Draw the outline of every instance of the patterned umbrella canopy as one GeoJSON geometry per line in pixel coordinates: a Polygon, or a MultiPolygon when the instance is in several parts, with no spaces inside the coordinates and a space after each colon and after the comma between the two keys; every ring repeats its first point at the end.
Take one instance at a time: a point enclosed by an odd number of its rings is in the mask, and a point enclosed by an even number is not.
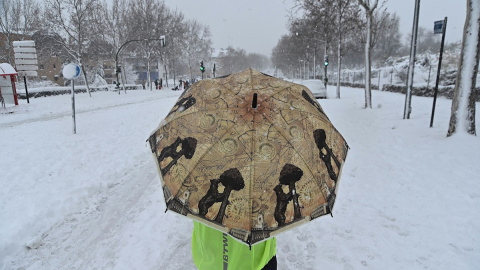
{"type": "Polygon", "coordinates": [[[247,70],[221,78],[204,80],[194,84],[184,92],[165,119],[149,138],[150,145],[159,169],[167,209],[186,216],[227,233],[241,241],[250,245],[274,236],[280,232],[329,213],[333,208],[342,167],[348,151],[348,145],[332,124],[312,94],[306,87],[269,76],[252,69],[247,70]]]}

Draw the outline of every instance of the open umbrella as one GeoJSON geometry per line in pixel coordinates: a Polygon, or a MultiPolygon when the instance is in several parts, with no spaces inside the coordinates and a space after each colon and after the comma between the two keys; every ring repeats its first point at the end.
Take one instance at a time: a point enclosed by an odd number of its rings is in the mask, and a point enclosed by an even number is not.
{"type": "Polygon", "coordinates": [[[346,142],[330,121],[310,91],[304,86],[275,78],[252,69],[220,78],[204,80],[192,85],[180,97],[165,119],[149,138],[151,149],[157,163],[162,182],[167,209],[186,216],[227,233],[241,241],[250,245],[274,236],[280,232],[332,212],[341,171],[348,149],[346,142]]]}

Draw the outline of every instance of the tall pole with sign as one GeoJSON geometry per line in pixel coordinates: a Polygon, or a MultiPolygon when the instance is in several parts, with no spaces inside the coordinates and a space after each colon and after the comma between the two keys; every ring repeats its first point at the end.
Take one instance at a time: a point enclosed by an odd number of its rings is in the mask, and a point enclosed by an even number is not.
{"type": "Polygon", "coordinates": [[[24,76],[25,92],[27,99],[27,103],[29,103],[29,97],[26,76],[37,76],[38,64],[37,60],[37,56],[35,46],[35,42],[32,40],[27,40],[23,41],[13,41],[14,51],[14,55],[17,72],[19,73],[19,76],[24,76]]]}
{"type": "Polygon", "coordinates": [[[62,72],[64,77],[65,78],[71,80],[72,86],[72,92],[71,90],[72,95],[71,99],[72,103],[72,110],[73,130],[73,134],[76,134],[76,128],[75,107],[75,99],[74,84],[74,80],[80,76],[81,70],[79,65],[74,63],[70,63],[70,64],[65,65],[62,72]]]}
{"type": "Polygon", "coordinates": [[[430,127],[434,126],[433,125],[434,115],[435,111],[436,101],[438,90],[439,80],[440,76],[442,59],[443,55],[445,37],[446,31],[447,21],[447,17],[445,17],[443,21],[435,21],[434,24],[434,34],[442,34],[442,39],[441,43],[439,59],[437,71],[436,82],[434,92],[434,97],[433,102],[431,119],[430,123],[430,127]]]}

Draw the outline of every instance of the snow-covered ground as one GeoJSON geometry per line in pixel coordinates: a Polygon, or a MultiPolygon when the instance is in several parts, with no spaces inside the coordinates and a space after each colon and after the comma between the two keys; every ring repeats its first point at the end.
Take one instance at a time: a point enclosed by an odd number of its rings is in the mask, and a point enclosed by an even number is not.
{"type": "MultiPolygon", "coordinates": [[[[0,269],[13,269],[194,269],[190,248],[192,222],[165,210],[157,169],[146,140],[176,101],[181,91],[159,91],[135,90],[119,95],[113,92],[99,92],[76,95],[77,119],[77,135],[72,134],[71,104],[69,95],[32,99],[28,105],[24,99],[19,106],[0,110],[0,269]]],[[[332,218],[326,216],[278,236],[277,255],[280,269],[480,269],[480,167],[480,138],[461,134],[446,139],[451,101],[444,98],[438,98],[434,127],[429,129],[432,98],[413,97],[411,120],[402,120],[405,95],[373,91],[373,109],[363,109],[364,93],[361,89],[342,88],[342,99],[318,100],[329,117],[343,135],[351,147],[342,175],[339,192],[332,218]]],[[[477,133],[480,129],[479,103],[477,103],[477,133]]],[[[335,97],[335,87],[329,87],[329,97],[335,97]]]]}

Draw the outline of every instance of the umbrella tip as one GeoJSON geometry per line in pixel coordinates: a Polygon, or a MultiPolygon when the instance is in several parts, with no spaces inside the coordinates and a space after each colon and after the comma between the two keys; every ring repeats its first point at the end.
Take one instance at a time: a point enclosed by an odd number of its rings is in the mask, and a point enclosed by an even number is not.
{"type": "Polygon", "coordinates": [[[253,109],[257,108],[257,93],[254,93],[252,103],[252,108],[255,108],[253,109]]]}

